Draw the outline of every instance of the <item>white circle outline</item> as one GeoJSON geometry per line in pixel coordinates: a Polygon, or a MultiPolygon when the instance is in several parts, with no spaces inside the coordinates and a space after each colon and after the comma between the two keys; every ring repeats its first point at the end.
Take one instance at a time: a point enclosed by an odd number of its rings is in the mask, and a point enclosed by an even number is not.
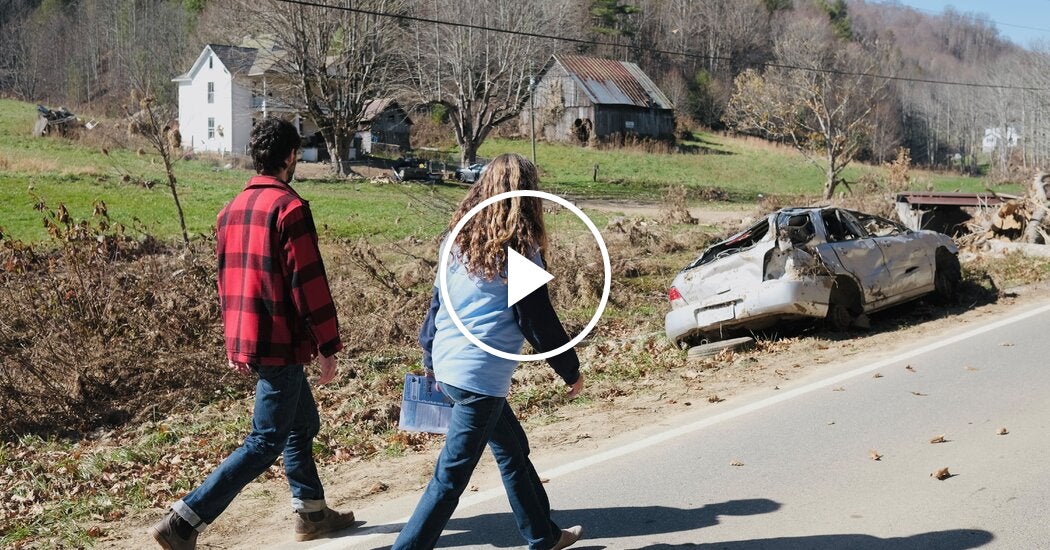
{"type": "Polygon", "coordinates": [[[604,241],[595,225],[580,209],[565,199],[547,192],[531,190],[516,190],[497,194],[483,201],[471,209],[457,224],[448,236],[442,249],[438,268],[439,272],[439,290],[441,298],[447,306],[448,313],[456,327],[469,341],[488,353],[504,359],[521,362],[545,360],[560,354],[576,346],[593,330],[605,309],[609,298],[611,283],[611,274],[610,257],[604,241]],[[467,222],[484,208],[498,201],[514,197],[534,197],[553,201],[568,209],[584,222],[598,243],[602,257],[605,277],[602,296],[594,316],[581,332],[565,344],[553,350],[536,354],[515,354],[496,349],[484,343],[467,329],[451,305],[448,297],[447,278],[448,261],[456,238],[467,222]]]}

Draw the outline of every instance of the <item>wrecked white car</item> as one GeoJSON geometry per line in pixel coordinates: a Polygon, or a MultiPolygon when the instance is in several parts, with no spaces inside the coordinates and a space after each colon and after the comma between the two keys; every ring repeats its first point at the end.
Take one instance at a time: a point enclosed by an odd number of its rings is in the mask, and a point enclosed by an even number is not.
{"type": "Polygon", "coordinates": [[[748,229],[710,247],[676,276],[668,293],[672,309],[665,317],[666,336],[681,346],[722,339],[733,331],[765,329],[787,319],[824,318],[833,330],[846,330],[862,315],[934,292],[946,300],[953,297],[961,279],[957,247],[949,236],[931,231],[915,231],[883,218],[838,208],[788,208],[776,211],[748,229]]]}

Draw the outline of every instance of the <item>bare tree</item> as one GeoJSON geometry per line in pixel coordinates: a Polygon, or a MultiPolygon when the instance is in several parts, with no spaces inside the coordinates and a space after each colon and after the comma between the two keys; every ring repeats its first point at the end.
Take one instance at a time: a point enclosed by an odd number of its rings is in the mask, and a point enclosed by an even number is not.
{"type": "Polygon", "coordinates": [[[771,138],[788,141],[825,174],[823,197],[829,200],[842,180],[841,173],[870,139],[873,128],[873,110],[886,91],[887,79],[869,76],[877,67],[872,55],[861,51],[857,44],[834,39],[826,22],[811,18],[803,18],[794,22],[777,41],[775,54],[780,67],[771,67],[762,72],[748,69],[735,80],[735,91],[725,115],[727,123],[741,131],[757,131],[771,138]]]}
{"type": "Polygon", "coordinates": [[[274,89],[293,102],[319,129],[331,154],[335,168],[341,174],[349,173],[348,154],[368,103],[389,93],[395,74],[395,56],[398,51],[397,38],[402,31],[396,18],[364,13],[360,11],[394,14],[404,13],[404,0],[328,0],[325,7],[306,6],[273,1],[265,2],[262,10],[257,0],[243,0],[242,6],[258,24],[257,30],[274,41],[274,67],[287,78],[273,81],[274,89]]]}
{"type": "MultiPolygon", "coordinates": [[[[178,195],[177,180],[174,171],[174,164],[178,157],[181,138],[177,136],[179,132],[164,122],[174,118],[162,106],[159,110],[153,97],[147,96],[138,101],[141,110],[133,114],[126,105],[125,110],[132,132],[142,136],[147,142],[161,157],[165,170],[168,186],[171,193],[180,225],[184,246],[189,251],[190,245],[184,212],[178,195]]],[[[134,92],[133,99],[141,97],[139,93],[134,92]]],[[[105,155],[109,153],[104,150],[105,155]]]]}
{"type": "MultiPolygon", "coordinates": [[[[550,45],[531,37],[470,28],[420,24],[414,26],[414,41],[405,58],[412,92],[421,102],[441,104],[447,111],[460,149],[461,161],[464,165],[475,162],[478,149],[496,127],[517,117],[528,98],[530,80],[552,51],[550,45]]],[[[436,0],[416,5],[418,15],[472,24],[488,28],[497,28],[523,32],[550,32],[557,29],[561,9],[552,1],[527,2],[436,0]]]]}

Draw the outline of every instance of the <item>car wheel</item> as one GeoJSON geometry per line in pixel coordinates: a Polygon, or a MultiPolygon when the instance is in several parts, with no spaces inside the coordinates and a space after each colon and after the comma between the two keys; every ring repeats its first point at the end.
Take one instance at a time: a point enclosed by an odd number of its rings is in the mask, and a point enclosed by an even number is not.
{"type": "Polygon", "coordinates": [[[843,332],[849,329],[859,315],[863,313],[858,293],[853,282],[840,278],[835,281],[830,295],[828,309],[825,319],[826,326],[831,330],[837,332],[843,332]]]}
{"type": "Polygon", "coordinates": [[[935,288],[934,294],[938,301],[945,303],[950,303],[955,300],[961,280],[961,267],[957,255],[953,254],[942,248],[937,251],[936,259],[934,284],[935,288]]]}
{"type": "Polygon", "coordinates": [[[692,360],[714,357],[723,351],[728,349],[733,350],[752,344],[755,338],[749,337],[740,337],[727,340],[704,344],[692,347],[687,351],[687,359],[692,360]]]}

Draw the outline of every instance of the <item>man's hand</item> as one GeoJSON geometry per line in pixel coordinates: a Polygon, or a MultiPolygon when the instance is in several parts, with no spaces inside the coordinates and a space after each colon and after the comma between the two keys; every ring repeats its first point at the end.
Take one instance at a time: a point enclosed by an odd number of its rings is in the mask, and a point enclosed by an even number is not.
{"type": "Polygon", "coordinates": [[[580,373],[577,381],[568,388],[570,388],[567,395],[570,399],[576,397],[582,390],[584,386],[584,377],[582,373],[580,373]]]}
{"type": "Polygon", "coordinates": [[[246,363],[235,362],[231,360],[232,361],[228,361],[228,367],[233,370],[237,373],[241,375],[247,375],[251,373],[251,367],[246,363]]]}
{"type": "Polygon", "coordinates": [[[331,355],[333,356],[325,357],[321,354],[318,358],[318,362],[321,368],[321,375],[317,382],[318,385],[323,385],[332,381],[335,377],[337,373],[337,365],[336,354],[331,355]]]}

